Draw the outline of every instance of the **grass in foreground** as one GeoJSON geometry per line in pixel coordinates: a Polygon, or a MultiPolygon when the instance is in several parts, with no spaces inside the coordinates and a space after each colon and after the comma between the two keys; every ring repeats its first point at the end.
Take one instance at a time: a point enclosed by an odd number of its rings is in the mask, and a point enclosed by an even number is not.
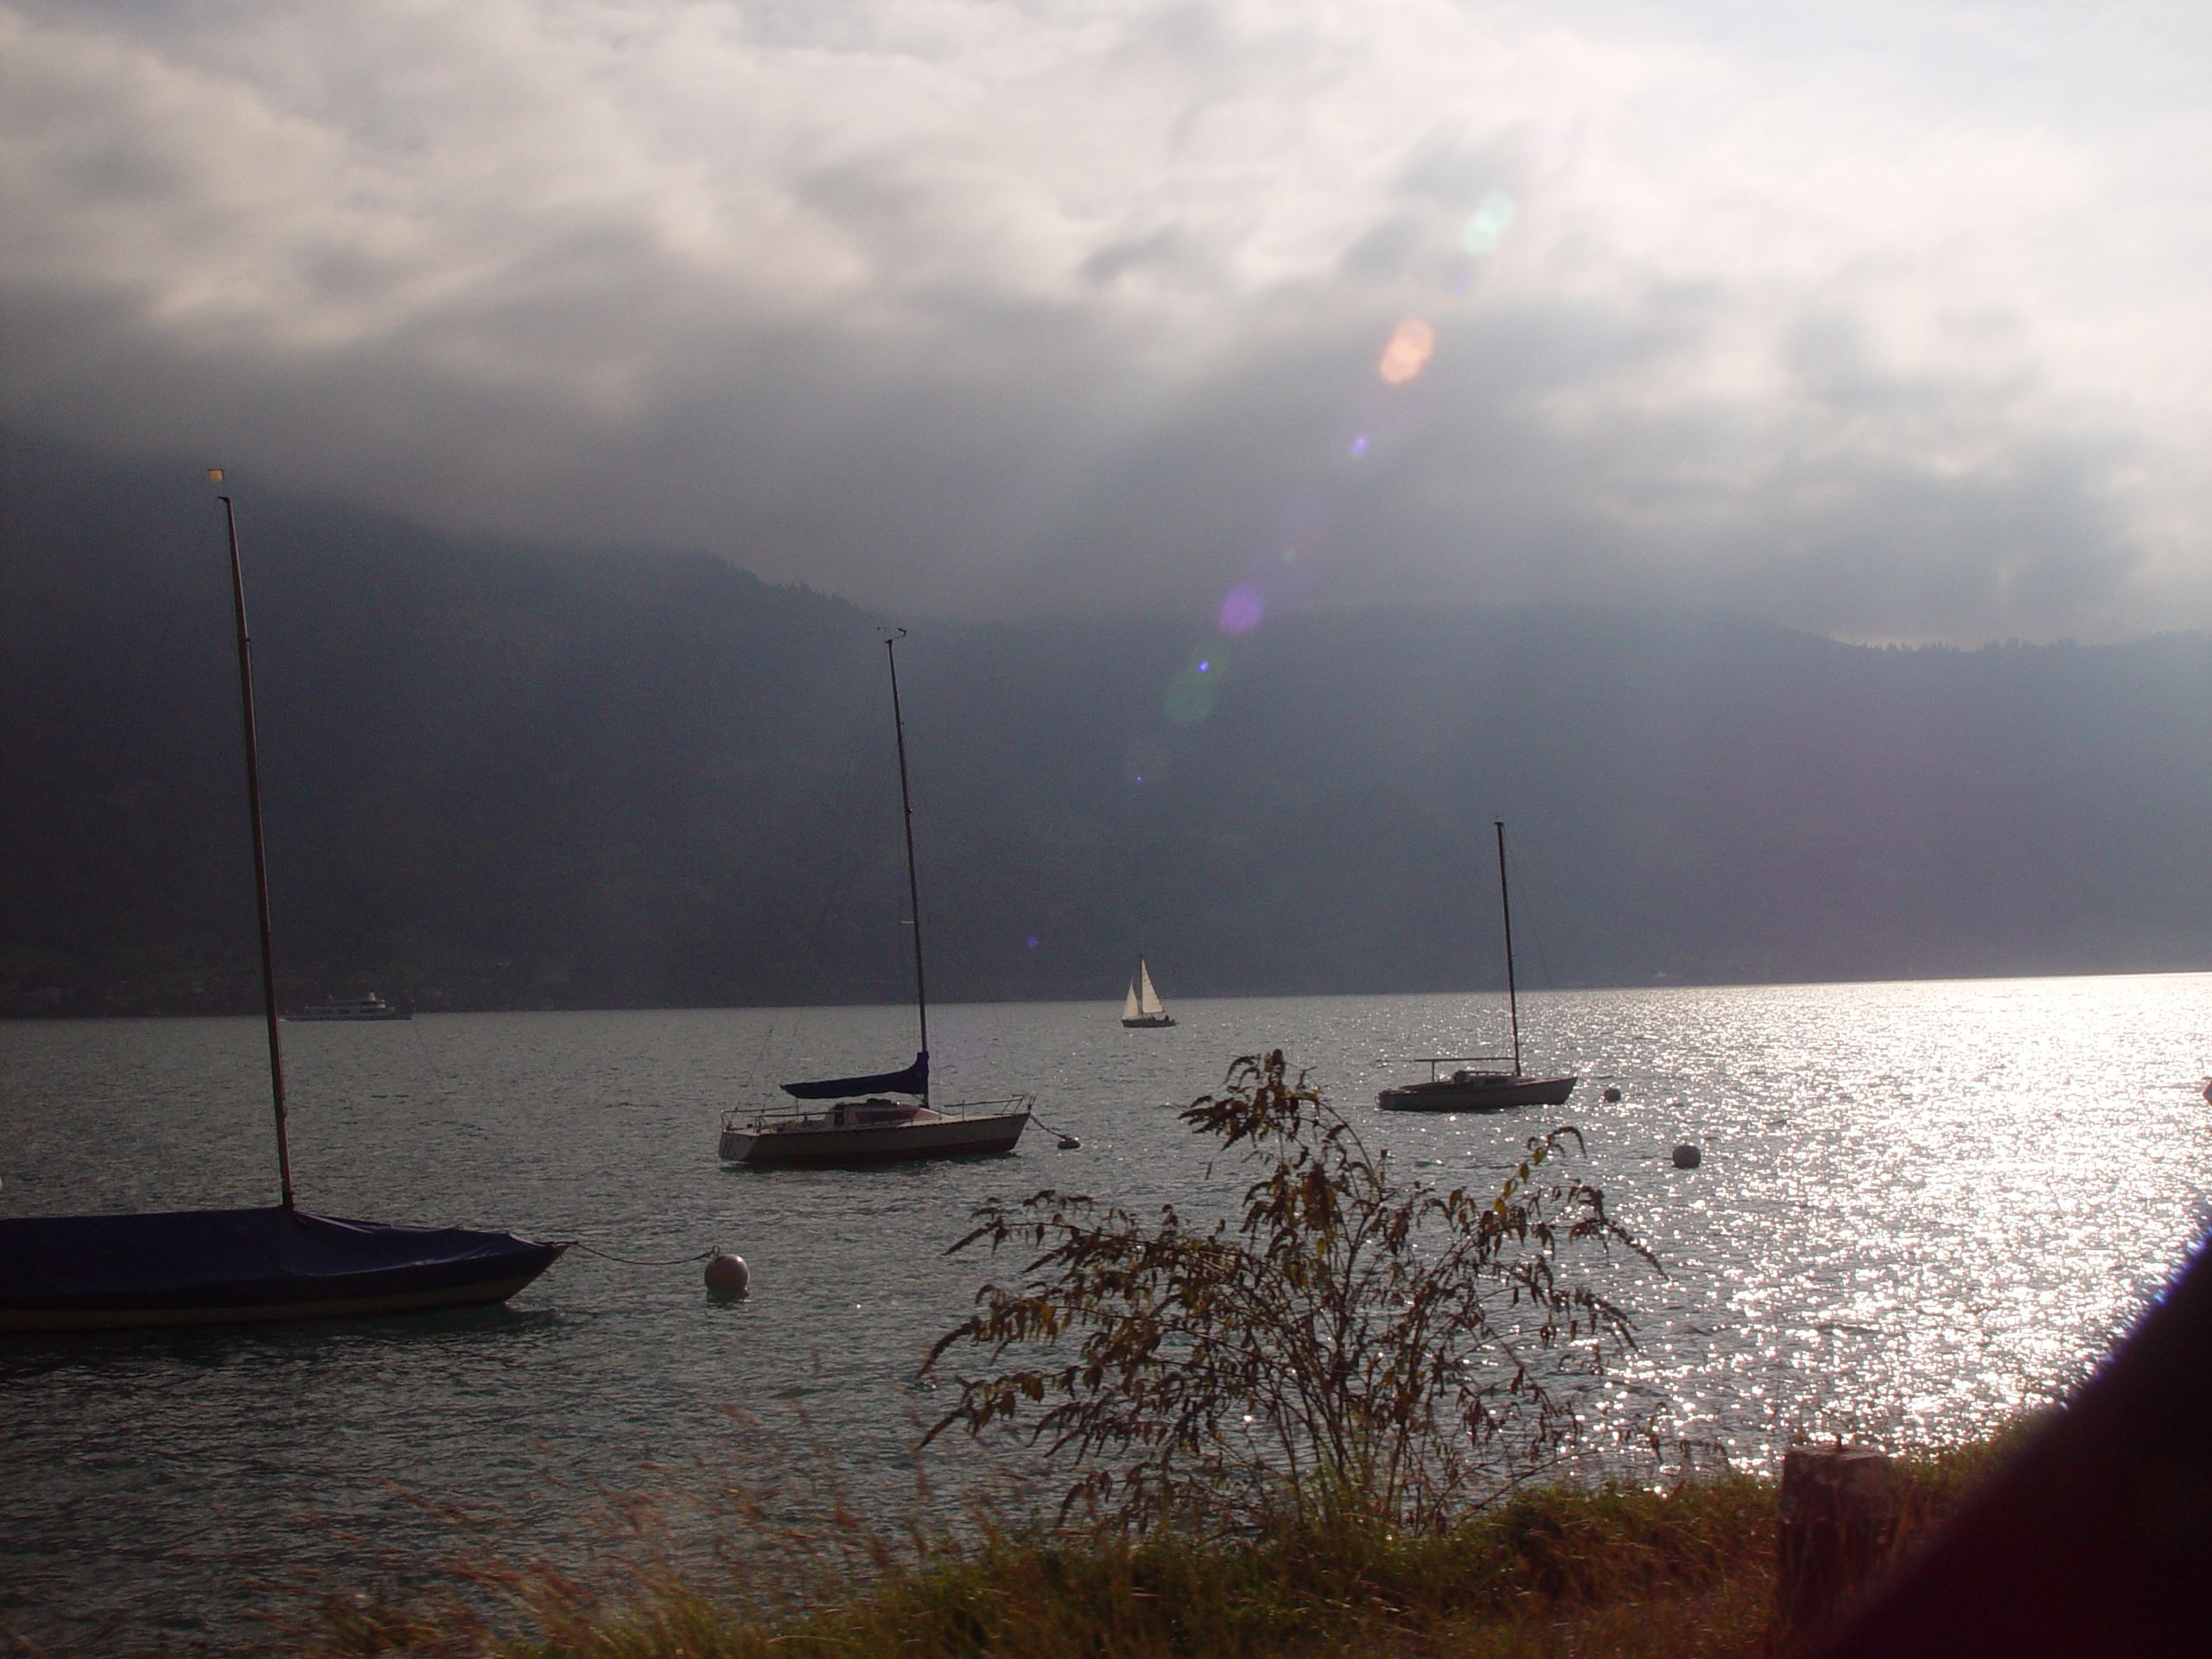
{"type": "MultiPolygon", "coordinates": [[[[848,1550],[859,1568],[803,1588],[770,1560],[750,1560],[723,1585],[643,1567],[618,1595],[544,1566],[464,1569],[467,1587],[493,1591],[513,1611],[503,1634],[453,1593],[410,1609],[351,1601],[326,1603],[323,1626],[303,1647],[318,1659],[378,1655],[499,1656],[502,1659],[880,1659],[886,1654],[1022,1659],[1257,1659],[1345,1654],[1372,1659],[1412,1656],[1723,1659],[1770,1653],[1777,1502],[1771,1482],[1723,1472],[1687,1479],[1662,1491],[1618,1487],[1527,1492],[1439,1536],[1389,1536],[1355,1529],[1236,1544],[1095,1538],[1074,1544],[999,1530],[967,1547],[939,1546],[912,1563],[883,1562],[880,1549],[848,1550]]],[[[1939,1521],[1994,1457],[1999,1440],[1904,1461],[1899,1472],[1908,1533],[1939,1521]]]]}

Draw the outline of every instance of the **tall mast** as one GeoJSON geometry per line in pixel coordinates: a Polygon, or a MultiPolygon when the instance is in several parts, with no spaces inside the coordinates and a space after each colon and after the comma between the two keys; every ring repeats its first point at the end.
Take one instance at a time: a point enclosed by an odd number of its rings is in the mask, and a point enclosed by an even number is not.
{"type": "Polygon", "coordinates": [[[1509,899],[1507,890],[1504,830],[1503,821],[1494,821],[1497,842],[1501,903],[1504,936],[1509,995],[1509,1011],[1513,1059],[1513,1073],[1517,1077],[1522,1072],[1521,1053],[1517,1024],[1517,1007],[1509,899]]]}
{"type": "MultiPolygon", "coordinates": [[[[899,777],[915,967],[919,1048],[925,1063],[928,1052],[926,989],[910,791],[895,661],[895,641],[906,634],[901,628],[887,632],[884,640],[890,672],[899,777]]],[[[928,1103],[927,1074],[925,1071],[923,1100],[928,1103]]]]}
{"type": "MultiPolygon", "coordinates": [[[[261,970],[283,1208],[294,1209],[295,1198],[289,1154],[285,1084],[282,1058],[273,956],[249,635],[233,501],[227,493],[218,493],[226,511],[238,653],[247,787],[257,900],[261,970]]],[[[219,486],[223,482],[221,469],[210,469],[210,480],[219,486]]]]}

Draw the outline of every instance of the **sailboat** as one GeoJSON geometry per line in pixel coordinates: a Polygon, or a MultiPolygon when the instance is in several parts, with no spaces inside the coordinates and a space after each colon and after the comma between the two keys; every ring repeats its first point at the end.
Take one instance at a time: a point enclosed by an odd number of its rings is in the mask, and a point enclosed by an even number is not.
{"type": "Polygon", "coordinates": [[[828,1103],[824,1107],[737,1108],[726,1115],[718,1143],[724,1160],[756,1166],[882,1162],[1011,1151],[1032,1116],[1033,1096],[1022,1095],[937,1110],[930,1103],[930,1065],[925,969],[905,740],[896,671],[895,645],[906,632],[899,628],[885,634],[899,779],[914,963],[918,1046],[912,1064],[899,1071],[781,1084],[784,1092],[798,1101],[828,1103]]]}
{"type": "Polygon", "coordinates": [[[1432,1071],[1429,1079],[1387,1088],[1377,1096],[1377,1105],[1384,1110],[1449,1112],[1494,1110],[1533,1104],[1563,1104],[1579,1079],[1573,1075],[1532,1078],[1522,1072],[1503,821],[1494,821],[1506,963],[1511,1054],[1426,1058],[1432,1071]],[[1470,1070],[1471,1066],[1510,1059],[1510,1071],[1470,1070]],[[1447,1075],[1439,1071],[1446,1065],[1457,1068],[1447,1075]]]}
{"type": "Polygon", "coordinates": [[[1173,1027],[1176,1022],[1166,1011],[1150,978],[1145,959],[1140,955],[1138,974],[1129,985],[1126,995],[1121,1021],[1126,1028],[1155,1028],[1173,1027]]]}
{"type": "Polygon", "coordinates": [[[25,1217],[0,1220],[0,1331],[70,1332],[356,1317],[495,1304],[513,1295],[559,1259],[567,1244],[527,1241],[505,1233],[392,1225],[310,1214],[297,1207],[293,1185],[274,972],[249,639],[234,510],[230,495],[221,494],[228,531],[267,1040],[281,1198],[277,1206],[145,1214],[25,1217]]]}

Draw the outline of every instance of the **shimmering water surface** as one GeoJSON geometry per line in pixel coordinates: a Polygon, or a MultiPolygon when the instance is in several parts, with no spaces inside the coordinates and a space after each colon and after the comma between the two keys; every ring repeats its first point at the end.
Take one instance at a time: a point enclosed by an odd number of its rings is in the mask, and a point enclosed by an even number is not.
{"type": "MultiPolygon", "coordinates": [[[[985,1265],[941,1257],[977,1200],[1057,1185],[1139,1206],[1218,1207],[1235,1185],[1166,1109],[1217,1084],[1232,1055],[1281,1045],[1402,1166],[1487,1185],[1531,1130],[1571,1121],[1588,1137],[1587,1173],[1668,1269],[1615,1277],[1641,1339],[1614,1406],[1759,1464],[1795,1432],[1853,1432],[1906,1442],[1965,1432],[2067,1380],[2140,1306],[2201,1227],[2207,1209],[2212,975],[1555,994],[1523,999],[1529,1065],[1584,1077],[1568,1108],[1491,1116],[1387,1116],[1371,1109],[1378,1086],[1426,1072],[1402,1057],[1491,1047],[1503,1019],[1496,998],[1323,998],[1179,1002],[1174,1030],[1123,1032],[1114,1004],[945,1007],[932,1023],[942,1098],[1035,1090],[1044,1120],[1083,1139],[1074,1152],[1033,1127],[1014,1156],[866,1171],[744,1172],[714,1158],[719,1109],[775,1080],[893,1064],[911,1050],[911,1015],[899,1008],[428,1016],[406,1024],[287,1027],[301,1199],[326,1213],[580,1238],[632,1257],[736,1249],[755,1270],[749,1300],[710,1305],[694,1266],[637,1268],[575,1252],[505,1311],[272,1330],[0,1341],[0,1633],[60,1649],[172,1649],[243,1630],[270,1570],[362,1571],[371,1548],[435,1532],[407,1494],[501,1505],[530,1537],[553,1544],[575,1531],[588,1489],[663,1486],[725,1442],[725,1405],[806,1418],[837,1446],[858,1486],[901,1491],[919,1351],[963,1313],[985,1265]],[[1669,1152],[1686,1139],[1703,1148],[1701,1168],[1675,1170],[1669,1152]]],[[[0,1026],[0,1215],[216,1206],[272,1199],[259,1025],[246,1020],[0,1026]]]]}

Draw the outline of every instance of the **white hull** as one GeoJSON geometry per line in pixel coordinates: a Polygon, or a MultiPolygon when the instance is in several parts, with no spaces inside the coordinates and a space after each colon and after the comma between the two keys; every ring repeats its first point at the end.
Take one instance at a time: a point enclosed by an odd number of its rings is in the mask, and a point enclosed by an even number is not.
{"type": "Polygon", "coordinates": [[[839,1125],[820,1116],[779,1122],[772,1119],[725,1125],[719,1141],[720,1155],[724,1160],[753,1166],[820,1165],[893,1161],[1012,1151],[1032,1116],[1025,1109],[989,1116],[928,1115],[901,1122],[839,1125]]]}

